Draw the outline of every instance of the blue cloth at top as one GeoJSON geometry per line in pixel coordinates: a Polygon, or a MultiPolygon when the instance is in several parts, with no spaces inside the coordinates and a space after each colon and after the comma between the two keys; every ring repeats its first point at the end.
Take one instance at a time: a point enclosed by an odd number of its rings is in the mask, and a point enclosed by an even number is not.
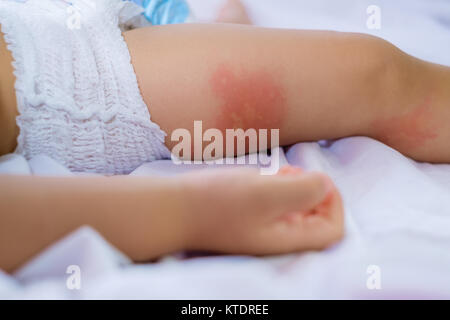
{"type": "Polygon", "coordinates": [[[144,9],[144,16],[154,25],[161,25],[182,23],[186,22],[186,21],[190,14],[190,9],[188,5],[185,0],[131,0],[139,5],[141,5],[144,9]]]}

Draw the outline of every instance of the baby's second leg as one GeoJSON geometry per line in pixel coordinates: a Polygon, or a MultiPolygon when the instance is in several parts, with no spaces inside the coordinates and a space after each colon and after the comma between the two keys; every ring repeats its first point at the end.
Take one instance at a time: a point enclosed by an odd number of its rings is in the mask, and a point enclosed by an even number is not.
{"type": "Polygon", "coordinates": [[[139,29],[125,34],[142,92],[154,120],[170,135],[166,143],[170,149],[179,142],[170,140],[171,132],[183,127],[193,132],[194,120],[203,120],[203,130],[210,128],[227,129],[280,129],[280,144],[287,145],[302,141],[311,141],[359,135],[375,137],[417,160],[443,162],[450,162],[450,148],[445,148],[450,132],[444,124],[450,117],[445,83],[450,83],[450,72],[447,68],[422,62],[409,56],[382,40],[365,35],[330,32],[268,29],[231,25],[184,25],[139,29]]]}

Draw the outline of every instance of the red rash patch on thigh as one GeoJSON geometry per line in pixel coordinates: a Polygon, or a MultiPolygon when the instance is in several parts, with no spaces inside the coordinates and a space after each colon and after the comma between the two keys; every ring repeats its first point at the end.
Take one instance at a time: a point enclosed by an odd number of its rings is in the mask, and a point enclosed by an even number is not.
{"type": "Polygon", "coordinates": [[[384,137],[384,141],[389,145],[410,150],[422,147],[427,144],[427,142],[438,137],[437,129],[432,127],[433,117],[431,98],[427,98],[425,102],[405,114],[386,119],[377,120],[373,123],[373,127],[378,136],[384,137]]]}
{"type": "Polygon", "coordinates": [[[244,70],[238,74],[234,73],[227,65],[220,65],[210,78],[210,84],[215,95],[221,100],[220,111],[217,121],[217,127],[221,129],[247,129],[251,128],[258,129],[280,129],[282,123],[286,113],[286,106],[285,99],[281,86],[276,82],[271,74],[263,70],[261,71],[248,72],[244,70]]]}

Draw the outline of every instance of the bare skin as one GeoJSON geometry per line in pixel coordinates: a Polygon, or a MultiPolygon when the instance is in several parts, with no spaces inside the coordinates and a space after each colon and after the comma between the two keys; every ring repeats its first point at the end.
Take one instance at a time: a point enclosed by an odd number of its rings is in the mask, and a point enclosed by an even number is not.
{"type": "Polygon", "coordinates": [[[365,35],[332,32],[266,29],[246,26],[216,24],[157,27],[138,29],[125,34],[142,93],[154,120],[169,134],[166,143],[170,149],[179,142],[170,140],[170,135],[176,128],[185,128],[192,131],[194,120],[202,120],[204,129],[213,128],[276,128],[280,129],[280,144],[287,145],[302,141],[312,141],[361,135],[376,138],[417,161],[438,162],[450,162],[448,121],[450,117],[450,68],[421,61],[402,52],[383,40],[365,35]]]}
{"type": "Polygon", "coordinates": [[[6,49],[6,45],[1,32],[0,33],[0,70],[3,70],[0,73],[0,155],[6,154],[14,151],[17,143],[17,138],[19,131],[15,119],[18,114],[16,106],[16,98],[14,88],[14,84],[15,78],[13,74],[13,68],[11,64],[12,58],[10,51],[6,49]]]}
{"type": "Polygon", "coordinates": [[[101,233],[105,238],[136,262],[144,262],[174,252],[191,249],[226,253],[259,255],[289,253],[304,250],[317,250],[326,248],[343,237],[343,208],[339,194],[329,179],[319,173],[309,173],[297,176],[262,176],[254,169],[198,172],[173,179],[162,179],[121,176],[111,177],[53,178],[22,176],[2,176],[0,180],[0,269],[12,272],[37,253],[61,237],[83,225],[90,225],[101,233]],[[326,210],[318,210],[312,215],[300,214],[323,206],[326,210]]]}
{"type": "MultiPolygon", "coordinates": [[[[429,64],[408,56],[384,41],[364,35],[290,30],[263,29],[244,26],[214,25],[183,25],[135,30],[124,34],[144,98],[155,122],[170,134],[174,129],[185,128],[192,130],[193,120],[202,120],[205,128],[279,128],[282,146],[296,142],[364,135],[377,138],[416,160],[435,162],[450,162],[450,154],[446,144],[450,134],[445,124],[449,118],[449,95],[450,73],[447,67],[429,64]]],[[[14,270],[35,253],[75,228],[85,224],[95,227],[110,241],[136,261],[143,261],[182,249],[203,249],[230,253],[269,254],[328,247],[343,235],[342,202],[336,189],[327,178],[319,174],[310,174],[264,177],[250,170],[224,172],[205,172],[174,179],[142,179],[126,177],[72,179],[4,176],[0,180],[0,267],[9,271],[14,270]],[[292,212],[315,212],[315,214],[292,214],[292,212]],[[9,243],[17,244],[13,250],[9,243]]],[[[6,95],[2,92],[0,107],[8,117],[1,117],[2,124],[14,128],[14,91],[6,89],[6,95]]],[[[1,133],[5,143],[1,153],[11,152],[18,131],[8,129],[1,133]]],[[[2,72],[1,87],[11,88],[11,75],[2,72]]],[[[8,66],[11,58],[2,44],[2,66],[8,66]]],[[[165,143],[171,148],[176,143],[169,139],[165,143]]]]}

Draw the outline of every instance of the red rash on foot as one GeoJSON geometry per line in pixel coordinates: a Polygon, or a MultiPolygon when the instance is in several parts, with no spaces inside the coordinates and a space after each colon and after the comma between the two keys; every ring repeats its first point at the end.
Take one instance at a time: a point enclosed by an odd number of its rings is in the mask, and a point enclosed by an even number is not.
{"type": "Polygon", "coordinates": [[[244,70],[241,74],[237,74],[225,65],[220,65],[209,80],[214,94],[222,101],[220,108],[220,113],[217,122],[217,127],[221,129],[247,129],[251,128],[258,129],[280,129],[283,120],[286,112],[286,106],[285,99],[282,88],[277,83],[270,74],[265,71],[248,72],[244,70]]]}
{"type": "Polygon", "coordinates": [[[425,145],[429,141],[438,137],[436,129],[431,126],[433,117],[431,98],[427,98],[425,102],[406,114],[386,119],[377,120],[373,123],[373,127],[378,136],[384,137],[384,142],[389,145],[408,150],[419,148],[425,145]]]}

